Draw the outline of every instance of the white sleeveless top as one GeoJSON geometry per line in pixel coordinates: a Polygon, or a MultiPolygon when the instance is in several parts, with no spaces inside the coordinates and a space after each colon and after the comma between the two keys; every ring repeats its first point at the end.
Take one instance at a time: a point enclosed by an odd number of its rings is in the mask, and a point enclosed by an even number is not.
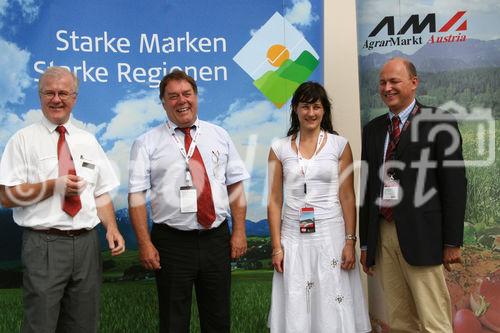
{"type": "Polygon", "coordinates": [[[283,193],[284,197],[283,218],[289,219],[298,220],[300,209],[306,206],[314,208],[316,219],[324,219],[342,216],[342,212],[338,197],[339,185],[338,181],[339,177],[339,159],[347,143],[347,139],[338,135],[327,133],[325,145],[322,148],[315,156],[308,161],[306,173],[307,174],[303,175],[298,162],[297,154],[292,148],[291,136],[280,139],[276,141],[272,144],[271,148],[281,162],[283,169],[283,193]],[[304,191],[304,183],[307,183],[307,195],[304,191]]]}

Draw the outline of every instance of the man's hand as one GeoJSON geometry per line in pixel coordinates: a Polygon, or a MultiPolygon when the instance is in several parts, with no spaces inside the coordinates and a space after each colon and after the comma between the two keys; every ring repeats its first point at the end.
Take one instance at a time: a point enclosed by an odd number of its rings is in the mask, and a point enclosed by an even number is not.
{"type": "Polygon", "coordinates": [[[60,177],[56,181],[55,192],[64,194],[64,196],[76,196],[81,194],[85,189],[88,183],[82,177],[75,175],[65,175],[60,177]]]}
{"type": "Polygon", "coordinates": [[[243,233],[233,232],[230,242],[231,250],[231,259],[237,259],[245,254],[247,249],[247,244],[246,235],[243,233]]]}
{"type": "Polygon", "coordinates": [[[453,247],[445,246],[443,252],[443,264],[445,268],[448,271],[452,271],[451,264],[457,263],[461,263],[461,251],[460,247],[453,247]]]}
{"type": "Polygon", "coordinates": [[[374,268],[373,266],[369,267],[367,266],[366,261],[366,250],[361,250],[360,261],[361,264],[363,268],[363,270],[367,275],[372,276],[374,275],[374,268]]]}
{"type": "Polygon", "coordinates": [[[106,237],[108,244],[112,256],[116,256],[122,254],[125,250],[125,242],[122,236],[118,230],[114,228],[110,229],[111,230],[107,230],[106,237]]]}
{"type": "Polygon", "coordinates": [[[141,245],[139,245],[139,257],[142,264],[145,269],[149,270],[157,270],[161,268],[160,263],[160,258],[159,253],[152,243],[148,241],[148,243],[141,245]]]}

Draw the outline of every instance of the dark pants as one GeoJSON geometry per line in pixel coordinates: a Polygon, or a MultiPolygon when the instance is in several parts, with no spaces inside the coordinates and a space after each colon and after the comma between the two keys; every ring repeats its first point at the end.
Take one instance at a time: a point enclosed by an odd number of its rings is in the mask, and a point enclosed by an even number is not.
{"type": "Polygon", "coordinates": [[[98,234],[95,229],[81,235],[73,237],[47,234],[26,229],[23,233],[22,259],[23,265],[23,302],[24,312],[22,328],[22,333],[51,333],[55,332],[88,333],[97,332],[99,317],[99,301],[102,276],[102,270],[100,248],[98,234]]]}
{"type": "Polygon", "coordinates": [[[160,333],[189,333],[193,284],[195,288],[202,333],[214,332],[221,333],[230,331],[230,251],[228,223],[224,222],[220,227],[206,231],[180,231],[162,224],[154,224],[151,234],[152,240],[160,255],[161,269],[156,272],[156,279],[159,301],[160,333]]]}

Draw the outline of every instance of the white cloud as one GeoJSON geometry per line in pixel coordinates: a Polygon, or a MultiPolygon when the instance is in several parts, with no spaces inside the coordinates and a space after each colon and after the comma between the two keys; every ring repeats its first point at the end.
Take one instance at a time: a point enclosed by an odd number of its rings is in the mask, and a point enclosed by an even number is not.
{"type": "Polygon", "coordinates": [[[155,92],[141,92],[117,103],[113,110],[116,115],[111,120],[107,126],[105,131],[101,138],[104,140],[111,140],[135,138],[149,129],[153,123],[166,119],[165,112],[158,100],[155,92]]]}
{"type": "Polygon", "coordinates": [[[271,142],[277,137],[284,137],[289,124],[289,112],[286,108],[278,109],[271,103],[266,100],[246,102],[238,100],[231,105],[226,113],[216,118],[214,122],[227,130],[235,144],[241,156],[247,164],[247,168],[251,170],[266,170],[267,158],[271,142]]]}
{"type": "Polygon", "coordinates": [[[264,100],[247,102],[239,100],[231,105],[226,113],[216,118],[213,122],[226,129],[230,135],[247,167],[248,170],[251,174],[251,179],[245,182],[246,191],[248,203],[248,218],[254,220],[259,220],[266,217],[266,212],[265,199],[266,187],[267,159],[271,143],[278,137],[284,137],[289,125],[289,112],[287,108],[277,109],[269,102],[264,100]]]}
{"type": "Polygon", "coordinates": [[[0,0],[0,16],[4,16],[6,14],[6,10],[8,5],[8,1],[6,0],[0,0]]]}
{"type": "Polygon", "coordinates": [[[115,205],[115,209],[119,209],[127,207],[128,178],[128,169],[130,149],[133,140],[117,140],[113,145],[113,147],[109,150],[106,153],[109,159],[113,165],[119,177],[120,182],[120,186],[118,190],[113,199],[115,205]]]}
{"type": "MultiPolygon", "coordinates": [[[[166,114],[161,105],[155,92],[151,91],[147,92],[142,91],[129,95],[128,99],[118,101],[113,110],[115,115],[105,127],[105,131],[100,137],[101,140],[112,142],[112,147],[106,153],[116,170],[120,180],[120,186],[113,198],[116,210],[127,206],[128,172],[130,149],[133,142],[138,136],[146,132],[158,123],[166,119],[166,114]]],[[[200,88],[199,93],[202,94],[204,90],[200,88]]]]}
{"type": "Polygon", "coordinates": [[[306,26],[310,26],[312,22],[316,21],[320,18],[312,13],[312,6],[310,0],[293,0],[293,7],[285,9],[285,17],[290,23],[298,25],[306,26]]]}
{"type": "Polygon", "coordinates": [[[32,109],[19,116],[16,114],[8,110],[0,110],[0,128],[2,129],[0,132],[0,152],[8,140],[12,135],[20,129],[40,121],[42,114],[39,109],[32,109]]]}
{"type": "Polygon", "coordinates": [[[36,0],[0,0],[0,27],[4,25],[3,18],[7,15],[7,11],[14,6],[17,5],[19,8],[22,16],[27,23],[31,23],[35,21],[38,17],[40,10],[40,4],[38,4],[36,0]]]}
{"type": "Polygon", "coordinates": [[[98,125],[91,123],[86,123],[73,117],[72,116],[71,120],[74,125],[79,128],[86,130],[86,131],[91,133],[94,135],[96,135],[102,130],[106,127],[106,123],[102,123],[98,125]]]}
{"type": "Polygon", "coordinates": [[[38,5],[35,0],[16,0],[19,5],[21,9],[23,17],[25,18],[28,23],[32,23],[38,16],[40,7],[39,3],[38,5]]]}
{"type": "Polygon", "coordinates": [[[0,54],[0,108],[2,108],[8,103],[21,103],[25,96],[23,90],[31,85],[31,80],[27,72],[29,57],[30,59],[30,53],[17,47],[18,46],[1,38],[0,39],[0,50],[3,50],[0,54]]]}
{"type": "Polygon", "coordinates": [[[22,127],[23,120],[19,118],[16,114],[6,112],[2,110],[0,113],[0,126],[2,129],[0,132],[0,147],[3,151],[3,147],[11,136],[19,129],[22,127]]]}

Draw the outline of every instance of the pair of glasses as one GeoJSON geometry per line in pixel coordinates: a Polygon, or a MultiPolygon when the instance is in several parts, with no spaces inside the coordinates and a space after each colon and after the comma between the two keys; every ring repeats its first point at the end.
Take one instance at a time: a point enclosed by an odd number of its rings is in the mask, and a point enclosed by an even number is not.
{"type": "Polygon", "coordinates": [[[60,91],[57,92],[53,91],[40,91],[41,96],[49,100],[51,100],[57,95],[62,101],[66,100],[70,97],[77,94],[76,92],[60,91]]]}

